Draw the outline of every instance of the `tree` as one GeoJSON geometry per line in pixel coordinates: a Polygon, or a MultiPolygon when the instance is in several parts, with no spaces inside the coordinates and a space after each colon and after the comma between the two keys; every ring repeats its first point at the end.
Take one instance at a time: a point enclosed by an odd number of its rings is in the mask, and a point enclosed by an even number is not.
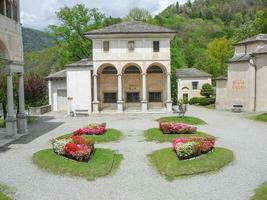
{"type": "Polygon", "coordinates": [[[208,98],[213,95],[214,91],[212,85],[211,85],[208,83],[207,83],[202,86],[200,94],[205,97],[208,98]]]}
{"type": "Polygon", "coordinates": [[[207,58],[211,60],[217,65],[213,66],[219,68],[221,76],[222,75],[224,75],[226,71],[226,63],[229,59],[231,56],[232,52],[232,48],[231,41],[224,37],[222,38],[216,39],[211,42],[208,44],[207,53],[207,58]]]}
{"type": "Polygon", "coordinates": [[[179,14],[180,10],[179,2],[177,0],[176,5],[176,14],[179,14]]]}
{"type": "Polygon", "coordinates": [[[56,13],[59,21],[60,21],[60,25],[50,25],[49,30],[50,34],[56,39],[56,44],[60,51],[61,63],[63,65],[69,62],[79,60],[83,58],[91,57],[91,41],[85,38],[85,33],[92,30],[102,27],[105,16],[100,12],[96,9],[90,9],[86,8],[84,4],[78,4],[73,7],[63,7],[60,11],[56,13]]]}
{"type": "Polygon", "coordinates": [[[39,106],[46,105],[48,102],[47,88],[47,84],[45,80],[40,77],[40,76],[32,72],[26,75],[24,86],[25,84],[25,101],[27,106],[39,106]]]}
{"type": "Polygon", "coordinates": [[[142,8],[133,8],[133,10],[132,8],[126,17],[127,21],[128,20],[144,21],[143,22],[147,21],[152,18],[151,14],[146,9],[142,8]]]}

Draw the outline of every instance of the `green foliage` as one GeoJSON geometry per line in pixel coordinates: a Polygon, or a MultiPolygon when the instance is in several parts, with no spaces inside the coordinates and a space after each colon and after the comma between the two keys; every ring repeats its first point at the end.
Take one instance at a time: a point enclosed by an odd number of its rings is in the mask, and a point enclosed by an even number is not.
{"type": "MultiPolygon", "coordinates": [[[[83,135],[86,139],[90,139],[94,141],[95,143],[99,143],[112,142],[119,141],[122,137],[122,133],[118,130],[108,128],[110,129],[107,129],[104,135],[83,135]]],[[[61,136],[55,139],[59,139],[68,138],[72,136],[72,133],[71,133],[69,134],[68,134],[61,136]]]]}
{"type": "Polygon", "coordinates": [[[89,181],[90,180],[95,180],[96,178],[105,176],[113,174],[119,167],[120,163],[123,158],[123,156],[112,150],[108,149],[97,148],[94,153],[91,157],[88,163],[86,162],[80,162],[60,156],[54,153],[52,149],[42,150],[33,154],[33,162],[39,167],[55,174],[75,176],[84,178],[89,181]]]}
{"type": "Polygon", "coordinates": [[[263,200],[267,199],[267,182],[264,183],[256,190],[254,196],[250,199],[253,200],[263,200]]]}
{"type": "Polygon", "coordinates": [[[207,106],[213,104],[215,104],[216,99],[214,98],[209,98],[203,97],[205,98],[200,98],[199,101],[199,105],[203,106],[207,106]]]}
{"type": "Polygon", "coordinates": [[[202,97],[194,97],[189,100],[189,104],[192,105],[199,104],[200,98],[202,97]]]}
{"type": "Polygon", "coordinates": [[[178,159],[175,152],[170,148],[165,148],[153,152],[149,156],[149,160],[153,167],[163,176],[168,180],[173,180],[179,177],[191,175],[197,175],[201,173],[209,172],[218,170],[230,163],[234,158],[233,152],[227,149],[223,148],[216,148],[205,155],[201,156],[197,159],[187,160],[186,161],[178,159]]]}
{"type": "Polygon", "coordinates": [[[78,4],[72,7],[63,7],[60,11],[56,13],[59,21],[61,22],[60,25],[50,25],[49,30],[50,34],[56,39],[56,43],[60,53],[61,63],[63,65],[72,61],[81,60],[79,59],[91,57],[91,48],[92,46],[91,41],[85,38],[85,33],[91,30],[97,29],[102,27],[105,15],[100,12],[96,9],[90,9],[86,8],[84,4],[78,4]]]}
{"type": "Polygon", "coordinates": [[[257,115],[256,118],[257,121],[267,122],[267,113],[262,113],[264,114],[257,115]]]}
{"type": "Polygon", "coordinates": [[[212,95],[214,94],[214,90],[212,86],[213,85],[208,84],[210,83],[205,83],[202,87],[200,93],[201,95],[208,98],[212,95]]]}
{"type": "Polygon", "coordinates": [[[168,116],[170,117],[164,117],[157,120],[157,121],[162,122],[174,122],[185,123],[191,125],[202,125],[206,124],[206,122],[200,119],[195,117],[192,117],[188,116],[184,117],[180,118],[182,117],[172,116],[168,116]]]}
{"type": "Polygon", "coordinates": [[[152,128],[147,130],[144,136],[147,142],[148,141],[153,141],[158,143],[169,142],[170,142],[177,138],[186,138],[199,137],[203,137],[214,138],[214,136],[208,134],[203,132],[198,132],[198,131],[193,134],[163,134],[161,130],[158,128],[152,128]]]}
{"type": "Polygon", "coordinates": [[[126,17],[126,20],[130,20],[143,21],[143,22],[147,21],[153,17],[151,15],[146,9],[142,8],[133,8],[133,10],[132,8],[126,17]]]}
{"type": "Polygon", "coordinates": [[[49,36],[50,35],[46,32],[41,31],[29,28],[22,27],[23,46],[24,52],[28,52],[39,51],[45,48],[49,48],[53,46],[53,38],[49,36]]]}
{"type": "Polygon", "coordinates": [[[32,72],[37,74],[41,76],[41,77],[45,77],[49,75],[49,74],[53,72],[60,71],[62,68],[60,56],[60,49],[56,46],[53,47],[44,49],[40,51],[33,52],[29,52],[24,54],[24,63],[25,61],[24,68],[26,73],[32,72]]]}

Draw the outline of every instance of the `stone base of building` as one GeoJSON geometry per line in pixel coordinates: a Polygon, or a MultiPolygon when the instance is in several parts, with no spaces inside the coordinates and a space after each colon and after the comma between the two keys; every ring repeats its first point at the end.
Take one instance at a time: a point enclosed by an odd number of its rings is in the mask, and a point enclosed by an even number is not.
{"type": "Polygon", "coordinates": [[[94,101],[93,104],[93,113],[99,113],[99,101],[94,101]]]}
{"type": "Polygon", "coordinates": [[[9,138],[17,137],[16,136],[18,131],[17,128],[17,119],[14,117],[7,117],[6,122],[6,136],[4,137],[9,138]]]}
{"type": "Polygon", "coordinates": [[[117,112],[119,113],[123,113],[123,101],[118,101],[117,104],[117,112]]]}
{"type": "Polygon", "coordinates": [[[147,112],[148,110],[148,102],[146,101],[142,101],[141,104],[142,112],[147,112]]]}
{"type": "Polygon", "coordinates": [[[173,111],[172,108],[172,101],[167,101],[166,104],[166,108],[167,112],[172,112],[173,111]]]}
{"type": "Polygon", "coordinates": [[[27,116],[24,114],[18,114],[17,116],[18,132],[20,134],[26,134],[28,133],[27,122],[27,116]]]}

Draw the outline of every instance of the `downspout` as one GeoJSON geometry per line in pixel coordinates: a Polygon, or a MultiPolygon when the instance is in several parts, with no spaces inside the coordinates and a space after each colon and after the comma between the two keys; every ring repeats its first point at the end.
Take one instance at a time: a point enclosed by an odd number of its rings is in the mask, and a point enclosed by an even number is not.
{"type": "Polygon", "coordinates": [[[253,66],[254,66],[255,70],[255,74],[254,77],[255,75],[254,79],[255,77],[255,82],[254,87],[255,85],[254,92],[254,107],[253,111],[256,112],[256,107],[257,93],[257,67],[255,63],[256,63],[256,60],[254,55],[252,55],[252,62],[249,63],[253,66]]]}

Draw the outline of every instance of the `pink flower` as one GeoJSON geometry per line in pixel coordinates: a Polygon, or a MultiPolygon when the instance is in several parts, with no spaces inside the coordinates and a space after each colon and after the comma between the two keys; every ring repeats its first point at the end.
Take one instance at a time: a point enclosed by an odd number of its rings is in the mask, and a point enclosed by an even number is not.
{"type": "Polygon", "coordinates": [[[178,139],[174,139],[172,143],[173,150],[175,150],[178,144],[179,145],[186,143],[190,141],[190,139],[186,138],[176,138],[178,139]]]}

